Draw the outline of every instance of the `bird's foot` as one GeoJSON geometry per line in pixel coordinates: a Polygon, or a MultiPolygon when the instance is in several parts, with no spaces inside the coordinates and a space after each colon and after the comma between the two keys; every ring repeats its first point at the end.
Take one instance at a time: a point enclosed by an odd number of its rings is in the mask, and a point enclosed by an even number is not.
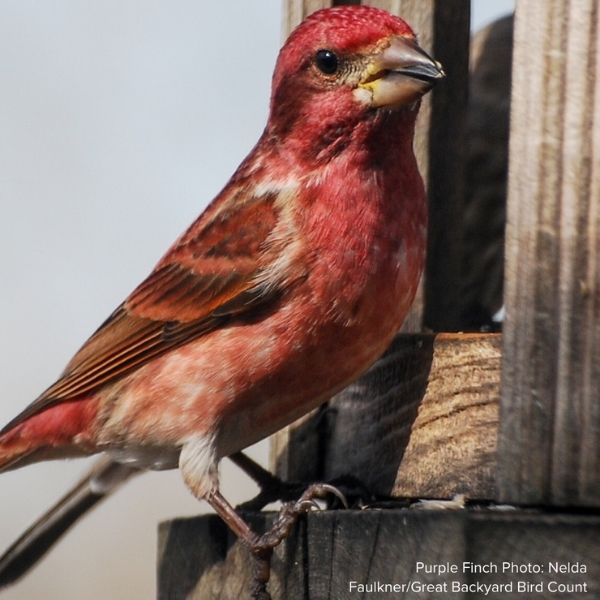
{"type": "Polygon", "coordinates": [[[270,575],[270,564],[274,548],[287,538],[293,526],[301,516],[314,508],[320,508],[316,501],[332,495],[347,508],[347,502],[344,496],[337,488],[325,483],[310,484],[296,501],[284,503],[276,520],[268,531],[249,544],[254,560],[254,576],[252,588],[252,599],[257,600],[271,600],[266,588],[270,575]]]}
{"type": "Polygon", "coordinates": [[[280,542],[288,536],[292,528],[300,516],[315,508],[320,508],[316,501],[318,499],[324,499],[330,495],[334,496],[347,508],[347,501],[343,494],[335,487],[326,483],[315,483],[308,486],[297,501],[284,503],[280,510],[278,517],[270,529],[262,535],[252,549],[254,553],[261,553],[270,550],[272,551],[280,542]]]}

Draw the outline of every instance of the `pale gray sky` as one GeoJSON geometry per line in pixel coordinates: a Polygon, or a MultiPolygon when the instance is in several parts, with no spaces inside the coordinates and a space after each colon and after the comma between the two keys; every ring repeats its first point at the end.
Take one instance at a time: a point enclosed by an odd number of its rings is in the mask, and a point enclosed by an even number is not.
{"type": "MultiPolygon", "coordinates": [[[[280,41],[280,3],[230,0],[226,3],[200,3],[195,0],[105,0],[101,2],[0,0],[0,256],[2,335],[0,339],[0,377],[3,393],[0,403],[0,424],[9,420],[56,377],[75,350],[150,269],[161,254],[220,189],[259,136],[266,120],[270,78],[280,41]]],[[[3,595],[7,600],[152,598],[154,594],[156,526],[159,520],[204,509],[187,493],[176,472],[149,474],[132,483],[80,524],[32,575],[3,595]]],[[[0,477],[0,550],[4,547],[73,482],[86,467],[81,461],[35,465],[0,477]]],[[[510,10],[512,1],[474,1],[473,21],[476,26],[510,10]]],[[[234,468],[224,472],[225,494],[235,502],[249,497],[248,487],[234,468]]]]}
{"type": "Polygon", "coordinates": [[[471,6],[471,20],[472,30],[476,31],[499,17],[510,13],[514,11],[515,4],[515,0],[473,0],[471,6]]]}

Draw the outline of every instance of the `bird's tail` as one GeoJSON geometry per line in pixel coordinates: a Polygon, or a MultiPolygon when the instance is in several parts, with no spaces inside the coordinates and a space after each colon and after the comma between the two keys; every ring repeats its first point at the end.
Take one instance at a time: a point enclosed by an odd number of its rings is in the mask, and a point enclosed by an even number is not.
{"type": "Polygon", "coordinates": [[[17,436],[6,434],[1,436],[0,437],[0,472],[6,471],[16,467],[21,462],[31,453],[31,446],[25,440],[21,439],[17,436]]]}
{"type": "MultiPolygon", "coordinates": [[[[88,511],[118,488],[121,484],[139,471],[103,458],[91,470],[81,481],[30,527],[12,544],[0,558],[0,589],[13,583],[33,567],[70,528],[88,511]]],[[[4,450],[0,460],[10,460],[11,454],[4,450]]],[[[18,457],[18,448],[11,455],[18,457]]]]}
{"type": "Polygon", "coordinates": [[[83,456],[93,453],[94,427],[98,403],[94,397],[67,402],[63,402],[32,412],[30,406],[3,428],[0,432],[0,472],[13,469],[42,460],[83,456]]]}

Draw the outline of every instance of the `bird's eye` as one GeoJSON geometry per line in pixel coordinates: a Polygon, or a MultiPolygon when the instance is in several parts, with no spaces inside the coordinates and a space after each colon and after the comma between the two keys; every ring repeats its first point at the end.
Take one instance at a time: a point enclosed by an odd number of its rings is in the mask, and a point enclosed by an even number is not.
{"type": "Polygon", "coordinates": [[[328,75],[332,75],[336,73],[338,69],[339,63],[338,58],[336,54],[330,50],[322,49],[316,52],[315,61],[317,66],[321,72],[328,75]]]}

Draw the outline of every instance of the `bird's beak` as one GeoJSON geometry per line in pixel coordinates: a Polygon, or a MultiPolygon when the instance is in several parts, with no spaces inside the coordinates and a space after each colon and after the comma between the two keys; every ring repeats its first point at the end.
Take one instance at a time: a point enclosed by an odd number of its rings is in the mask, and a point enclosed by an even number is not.
{"type": "Polygon", "coordinates": [[[356,90],[359,99],[373,107],[394,107],[410,104],[429,91],[436,82],[446,77],[441,64],[432,58],[412,39],[399,36],[389,38],[389,44],[373,56],[367,67],[362,79],[356,90]]]}

